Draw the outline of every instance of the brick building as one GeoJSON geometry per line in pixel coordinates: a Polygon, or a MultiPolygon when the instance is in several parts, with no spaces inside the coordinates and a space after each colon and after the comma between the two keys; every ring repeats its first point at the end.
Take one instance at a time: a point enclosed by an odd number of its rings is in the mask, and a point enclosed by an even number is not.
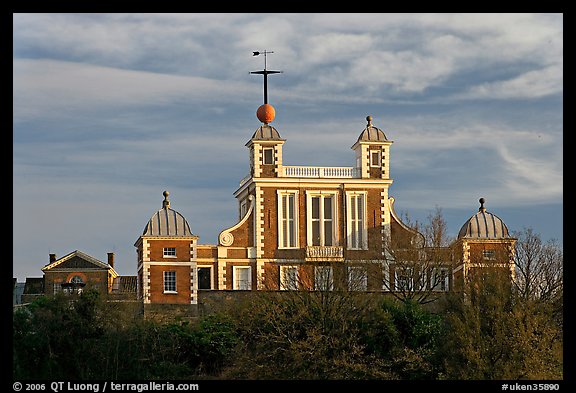
{"type": "Polygon", "coordinates": [[[58,259],[55,254],[49,254],[49,262],[41,269],[45,275],[41,278],[31,278],[27,279],[23,297],[26,297],[23,301],[27,302],[40,295],[53,295],[58,293],[73,294],[78,294],[91,288],[97,290],[102,294],[114,299],[123,300],[131,300],[136,298],[136,288],[137,282],[135,276],[121,276],[114,270],[114,252],[107,253],[107,263],[101,261],[81,251],[76,250],[58,259]]]}
{"type": "Polygon", "coordinates": [[[391,142],[382,130],[372,124],[372,117],[368,115],[366,127],[352,141],[350,160],[356,165],[348,167],[285,166],[282,148],[286,141],[272,123],[275,111],[269,104],[263,104],[256,113],[261,123],[245,145],[249,151],[249,174],[243,178],[234,194],[238,205],[238,223],[220,232],[217,246],[198,244],[199,237],[191,233],[188,223],[182,215],[171,208],[166,191],[162,208],[154,214],[137,240],[139,297],[143,301],[145,316],[170,309],[182,315],[193,314],[204,290],[248,291],[265,290],[336,290],[381,291],[430,290],[441,292],[461,288],[472,272],[493,262],[513,274],[513,253],[516,239],[511,238],[503,221],[484,208],[482,198],[480,210],[465,223],[456,240],[450,247],[434,248],[426,246],[422,235],[402,222],[394,211],[394,198],[389,196],[389,189],[393,182],[391,175],[391,142]],[[435,262],[422,268],[422,260],[435,262]],[[417,249],[410,258],[408,249],[417,249]]]}

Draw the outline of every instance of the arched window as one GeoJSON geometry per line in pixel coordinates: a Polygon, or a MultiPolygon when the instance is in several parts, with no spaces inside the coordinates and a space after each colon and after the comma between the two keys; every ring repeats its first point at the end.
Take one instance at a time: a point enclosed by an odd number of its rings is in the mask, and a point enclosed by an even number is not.
{"type": "Polygon", "coordinates": [[[80,284],[84,283],[81,277],[77,275],[76,275],[72,277],[69,282],[73,284],[80,284]]]}

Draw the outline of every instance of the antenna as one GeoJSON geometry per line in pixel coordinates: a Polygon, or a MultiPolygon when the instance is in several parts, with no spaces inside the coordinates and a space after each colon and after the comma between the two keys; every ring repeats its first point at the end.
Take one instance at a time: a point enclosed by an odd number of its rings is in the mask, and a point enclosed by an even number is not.
{"type": "Polygon", "coordinates": [[[265,51],[253,51],[253,56],[258,56],[262,54],[264,54],[264,69],[260,71],[254,71],[249,73],[254,74],[260,74],[264,76],[264,104],[268,104],[267,78],[268,75],[271,74],[283,73],[283,71],[273,71],[267,70],[267,54],[275,53],[273,51],[269,51],[263,50],[265,51]]]}

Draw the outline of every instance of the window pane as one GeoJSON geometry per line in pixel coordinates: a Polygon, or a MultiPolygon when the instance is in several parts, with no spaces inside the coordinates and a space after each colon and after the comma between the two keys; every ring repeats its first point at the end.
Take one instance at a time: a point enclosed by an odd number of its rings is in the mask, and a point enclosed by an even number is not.
{"type": "Polygon", "coordinates": [[[327,246],[332,246],[333,244],[333,235],[332,224],[332,220],[330,220],[324,222],[324,245],[327,246]]]}
{"type": "Polygon", "coordinates": [[[175,292],[176,290],[176,272],[174,271],[165,271],[164,274],[164,291],[168,291],[175,292]]]}
{"type": "Polygon", "coordinates": [[[287,247],[288,245],[288,241],[287,236],[289,236],[288,233],[288,223],[286,219],[282,220],[282,230],[283,234],[281,247],[287,247]]]}
{"type": "Polygon", "coordinates": [[[320,209],[320,198],[318,197],[313,197],[312,200],[312,218],[315,219],[319,219],[320,217],[320,213],[319,215],[320,209]]]}
{"type": "Polygon", "coordinates": [[[264,164],[273,164],[273,150],[271,149],[264,149],[264,164]]]}
{"type": "Polygon", "coordinates": [[[372,151],[371,154],[371,166],[380,166],[380,155],[378,151],[372,151]]]}
{"type": "Polygon", "coordinates": [[[325,197],[324,200],[324,219],[331,219],[332,217],[332,197],[325,197]]]}
{"type": "Polygon", "coordinates": [[[333,281],[332,268],[328,266],[322,266],[315,269],[315,286],[317,290],[333,290],[333,281]]]}
{"type": "Polygon", "coordinates": [[[282,282],[283,289],[288,290],[298,290],[298,272],[296,267],[283,267],[282,270],[283,273],[282,282]]]}
{"type": "Polygon", "coordinates": [[[235,269],[236,277],[236,288],[240,290],[246,290],[250,289],[249,286],[249,269],[247,268],[237,268],[235,269]]]}
{"type": "Polygon", "coordinates": [[[322,245],[320,243],[320,222],[318,221],[313,221],[312,224],[312,244],[316,246],[322,245]]]}
{"type": "Polygon", "coordinates": [[[290,247],[295,247],[296,245],[296,238],[297,234],[296,233],[296,229],[294,220],[290,220],[288,223],[289,242],[290,243],[286,245],[290,247]]]}

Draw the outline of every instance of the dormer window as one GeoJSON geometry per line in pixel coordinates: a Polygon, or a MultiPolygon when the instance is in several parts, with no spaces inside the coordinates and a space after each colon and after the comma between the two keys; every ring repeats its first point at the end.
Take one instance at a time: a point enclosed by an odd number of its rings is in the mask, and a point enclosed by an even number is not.
{"type": "Polygon", "coordinates": [[[274,149],[272,148],[264,148],[263,151],[263,164],[274,164],[274,149]]]}

